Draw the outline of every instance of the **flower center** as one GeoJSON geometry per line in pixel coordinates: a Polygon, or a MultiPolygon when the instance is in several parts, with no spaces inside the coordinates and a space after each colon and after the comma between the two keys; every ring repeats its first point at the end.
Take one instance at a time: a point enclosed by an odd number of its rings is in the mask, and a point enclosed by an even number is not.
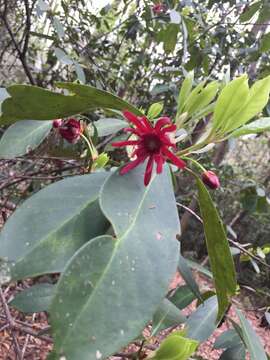
{"type": "Polygon", "coordinates": [[[157,153],[159,152],[162,145],[162,142],[158,136],[154,134],[148,134],[144,136],[143,141],[144,146],[147,151],[151,153],[157,153]]]}

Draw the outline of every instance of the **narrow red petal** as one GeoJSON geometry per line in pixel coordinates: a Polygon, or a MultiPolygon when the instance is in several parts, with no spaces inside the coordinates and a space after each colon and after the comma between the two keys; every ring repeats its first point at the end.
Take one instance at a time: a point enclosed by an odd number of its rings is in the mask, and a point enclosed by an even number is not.
{"type": "Polygon", "coordinates": [[[179,158],[165,147],[163,147],[162,150],[163,154],[166,155],[169,160],[171,160],[171,162],[175,165],[180,168],[185,168],[186,164],[183,160],[179,158]]]}
{"type": "Polygon", "coordinates": [[[112,143],[111,145],[115,147],[121,147],[135,145],[137,145],[141,142],[138,140],[128,140],[124,141],[121,141],[112,143]]]}
{"type": "Polygon", "coordinates": [[[153,168],[154,158],[153,156],[150,156],[149,160],[148,160],[145,173],[144,178],[144,184],[146,187],[149,183],[150,182],[153,168]]]}
{"type": "Polygon", "coordinates": [[[147,130],[152,131],[153,129],[153,128],[151,124],[147,118],[148,117],[144,116],[142,118],[141,116],[141,120],[147,129],[147,130]]]}
{"type": "Polygon", "coordinates": [[[167,125],[171,125],[172,124],[170,118],[166,117],[163,117],[159,119],[156,123],[155,128],[156,130],[160,130],[163,126],[167,125]]]}
{"type": "Polygon", "coordinates": [[[121,167],[120,174],[122,175],[126,174],[128,172],[133,169],[137,166],[142,162],[144,161],[144,159],[139,157],[133,161],[130,162],[122,168],[121,167]]]}
{"type": "Polygon", "coordinates": [[[161,130],[161,131],[164,135],[166,132],[172,132],[176,131],[177,127],[175,124],[173,124],[171,125],[166,127],[161,130]]]}
{"type": "Polygon", "coordinates": [[[136,135],[140,137],[142,134],[138,129],[132,128],[124,128],[124,130],[123,128],[124,132],[129,132],[136,135]]]}
{"type": "Polygon", "coordinates": [[[127,120],[133,124],[140,130],[144,132],[146,131],[146,129],[145,127],[139,118],[140,117],[138,117],[134,114],[128,111],[123,111],[123,115],[125,116],[127,120]]]}
{"type": "Polygon", "coordinates": [[[154,158],[157,165],[157,173],[160,174],[162,172],[163,168],[164,159],[163,158],[161,154],[157,155],[156,154],[154,158]]]}

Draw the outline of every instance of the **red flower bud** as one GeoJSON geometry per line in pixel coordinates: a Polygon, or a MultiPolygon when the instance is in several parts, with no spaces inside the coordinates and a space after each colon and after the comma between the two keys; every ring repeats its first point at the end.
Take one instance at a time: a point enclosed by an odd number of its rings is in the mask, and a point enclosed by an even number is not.
{"type": "Polygon", "coordinates": [[[64,124],[59,127],[59,132],[62,137],[69,142],[73,144],[77,142],[79,140],[80,136],[83,131],[83,128],[80,122],[80,121],[77,120],[73,118],[69,118],[64,124]]]}
{"type": "Polygon", "coordinates": [[[55,119],[53,122],[53,127],[55,128],[59,128],[62,124],[63,123],[62,119],[55,119]]]}
{"type": "Polygon", "coordinates": [[[218,176],[212,171],[205,171],[202,175],[202,180],[204,184],[208,186],[208,187],[212,189],[216,189],[220,187],[220,182],[218,176]]]}
{"type": "Polygon", "coordinates": [[[156,13],[157,15],[165,12],[166,11],[166,7],[162,4],[157,4],[153,6],[152,9],[155,15],[156,13]]]}

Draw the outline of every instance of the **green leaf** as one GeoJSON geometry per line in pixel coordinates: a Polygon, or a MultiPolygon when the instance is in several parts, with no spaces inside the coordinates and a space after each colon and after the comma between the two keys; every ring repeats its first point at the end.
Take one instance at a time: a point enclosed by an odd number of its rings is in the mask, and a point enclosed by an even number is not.
{"type": "Polygon", "coordinates": [[[236,309],[236,312],[240,321],[243,337],[245,344],[250,354],[251,360],[267,360],[267,357],[263,347],[259,338],[254,330],[250,324],[245,318],[240,310],[236,309]]]}
{"type": "Polygon", "coordinates": [[[155,103],[151,105],[147,113],[147,117],[150,119],[154,119],[158,117],[162,111],[163,110],[163,106],[164,106],[162,102],[158,102],[160,103],[155,103]]]}
{"type": "Polygon", "coordinates": [[[249,91],[247,75],[242,76],[237,78],[228,83],[222,90],[217,100],[216,105],[214,112],[213,119],[213,129],[224,128],[227,124],[228,119],[236,113],[239,109],[239,106],[247,101],[249,95],[249,91]]]}
{"type": "Polygon", "coordinates": [[[170,327],[179,325],[185,322],[186,321],[186,317],[180,312],[178,307],[177,307],[169,300],[165,298],[155,313],[153,318],[152,331],[151,336],[154,336],[159,332],[165,329],[170,327]]]}
{"type": "Polygon", "coordinates": [[[98,134],[100,137],[109,135],[113,134],[126,127],[127,127],[127,122],[124,121],[116,118],[105,118],[94,122],[94,126],[95,125],[98,132],[98,134]]]}
{"type": "Polygon", "coordinates": [[[24,290],[18,293],[15,297],[9,304],[10,306],[14,307],[20,311],[26,313],[34,313],[38,312],[47,311],[50,303],[52,299],[55,287],[54,285],[46,283],[41,283],[43,284],[38,284],[24,290]]]}
{"type": "Polygon", "coordinates": [[[103,233],[107,229],[108,224],[101,211],[97,200],[100,188],[108,174],[103,172],[89,175],[71,177],[48,186],[35,194],[24,202],[7,221],[0,235],[0,257],[6,257],[16,265],[12,267],[12,279],[18,279],[48,273],[61,272],[66,263],[79,247],[92,238],[103,233]]]}
{"type": "Polygon", "coordinates": [[[147,359],[158,360],[187,360],[194,353],[198,346],[198,342],[192,339],[186,338],[177,334],[179,332],[174,332],[168,336],[165,340],[163,340],[158,350],[156,350],[154,354],[150,355],[147,359]]]}
{"type": "Polygon", "coordinates": [[[268,52],[270,49],[270,33],[266,33],[268,34],[264,34],[261,39],[260,50],[262,52],[268,52]]]}
{"type": "Polygon", "coordinates": [[[262,111],[267,104],[269,99],[270,85],[270,76],[258,81],[253,85],[249,91],[249,95],[246,101],[243,101],[238,110],[229,118],[228,118],[226,122],[222,128],[224,132],[231,131],[246,123],[249,120],[262,111]]]}
{"type": "Polygon", "coordinates": [[[205,84],[205,81],[201,82],[189,93],[189,94],[184,104],[182,112],[186,112],[187,110],[185,109],[190,108],[190,104],[193,104],[195,102],[198,95],[202,90],[205,84]]]}
{"type": "Polygon", "coordinates": [[[161,30],[157,35],[157,39],[159,42],[163,42],[163,46],[164,50],[167,54],[174,51],[177,41],[177,36],[180,30],[180,29],[179,25],[173,24],[169,24],[166,28],[161,30]]]}
{"type": "Polygon", "coordinates": [[[199,288],[196,282],[193,277],[192,273],[187,263],[185,258],[180,254],[179,257],[178,269],[185,282],[187,285],[191,290],[195,296],[199,299],[201,299],[201,296],[199,288]]]}
{"type": "Polygon", "coordinates": [[[179,113],[179,114],[183,112],[184,105],[187,99],[191,92],[193,84],[194,78],[194,72],[192,71],[188,73],[185,79],[182,84],[179,94],[178,99],[177,113],[179,113]]]}
{"type": "Polygon", "coordinates": [[[240,22],[246,22],[250,20],[260,8],[262,4],[262,1],[258,1],[249,6],[250,5],[248,5],[246,10],[241,14],[239,18],[240,22]]]}
{"type": "Polygon", "coordinates": [[[205,302],[198,306],[197,310],[191,314],[186,323],[187,335],[188,337],[196,340],[200,342],[206,341],[211,335],[216,328],[216,320],[218,312],[218,306],[217,297],[213,296],[206,300],[205,302]]]}
{"type": "Polygon", "coordinates": [[[221,355],[219,359],[220,360],[245,360],[246,358],[246,351],[244,346],[242,345],[237,345],[239,346],[232,347],[225,350],[221,355]]]}
{"type": "Polygon", "coordinates": [[[49,91],[35,86],[25,85],[13,85],[7,88],[7,90],[11,97],[6,99],[2,104],[2,115],[0,118],[0,124],[9,124],[21,120],[29,119],[44,120],[51,120],[66,117],[99,108],[103,109],[107,108],[119,110],[129,110],[138,115],[143,115],[138,109],[120,98],[108,92],[89,86],[72,83],[58,83],[57,86],[70,91],[71,95],[65,95],[49,91]]]}
{"type": "Polygon", "coordinates": [[[76,359],[84,360],[97,357],[105,358],[136,338],[151,318],[165,296],[171,279],[176,270],[179,251],[179,244],[175,238],[179,230],[179,222],[169,170],[167,166],[161,175],[153,177],[151,182],[146,188],[143,183],[144,166],[140,166],[121,177],[117,171],[110,176],[103,186],[100,197],[101,209],[112,225],[117,238],[101,237],[92,240],[77,252],[67,266],[59,281],[50,312],[55,342],[55,350],[58,354],[67,355],[70,360],[76,359]]]}
{"type": "Polygon", "coordinates": [[[189,286],[186,285],[178,287],[171,297],[169,297],[169,299],[177,308],[181,310],[183,309],[191,303],[196,297],[192,291],[191,290],[189,286]]]}
{"type": "Polygon", "coordinates": [[[233,329],[229,329],[221,334],[216,340],[213,346],[214,349],[225,349],[230,347],[234,347],[239,345],[242,344],[242,341],[237,332],[233,329]]]}
{"type": "Polygon", "coordinates": [[[218,319],[219,321],[221,319],[229,304],[229,297],[235,294],[237,285],[236,280],[234,265],[228,242],[222,221],[207,189],[199,177],[197,177],[197,185],[199,193],[199,203],[201,215],[203,220],[206,242],[211,268],[213,274],[219,306],[218,319]]]}
{"type": "Polygon", "coordinates": [[[212,102],[216,95],[220,85],[217,81],[213,81],[206,86],[201,89],[202,90],[195,95],[192,99],[188,100],[184,107],[184,110],[188,112],[190,114],[195,114],[195,113],[200,111],[212,102]]]}
{"type": "Polygon", "coordinates": [[[235,130],[234,130],[230,136],[233,137],[237,137],[249,134],[259,133],[270,130],[270,118],[261,118],[258,120],[254,121],[235,130]]]}
{"type": "Polygon", "coordinates": [[[56,54],[57,59],[65,65],[71,65],[73,64],[73,60],[71,59],[70,58],[62,49],[56,47],[55,49],[54,47],[55,56],[56,54]]]}
{"type": "Polygon", "coordinates": [[[192,269],[197,271],[210,278],[211,279],[213,278],[213,274],[205,267],[191,260],[187,259],[185,259],[187,263],[188,266],[192,269]]]}
{"type": "Polygon", "coordinates": [[[0,157],[4,158],[7,157],[14,157],[23,155],[39,146],[48,134],[52,126],[51,121],[44,121],[26,120],[14,124],[9,127],[4,133],[0,140],[0,157]]]}

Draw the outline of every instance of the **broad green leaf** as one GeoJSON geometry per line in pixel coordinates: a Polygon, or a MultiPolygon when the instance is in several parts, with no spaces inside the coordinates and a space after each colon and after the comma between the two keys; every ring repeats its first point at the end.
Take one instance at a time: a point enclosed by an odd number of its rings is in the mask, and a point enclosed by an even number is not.
{"type": "Polygon", "coordinates": [[[150,119],[154,119],[158,117],[162,111],[163,109],[163,103],[161,102],[157,103],[155,103],[151,105],[147,113],[147,117],[150,119]]]}
{"type": "Polygon", "coordinates": [[[239,20],[242,22],[246,22],[250,20],[260,8],[262,4],[262,1],[258,1],[252,4],[253,5],[248,5],[246,10],[240,15],[239,20]]]}
{"type": "Polygon", "coordinates": [[[180,28],[178,25],[174,24],[168,24],[166,28],[162,29],[157,35],[157,39],[159,42],[163,42],[163,47],[165,52],[168,53],[173,52],[175,48],[177,41],[177,36],[180,30],[180,28]]]}
{"type": "Polygon", "coordinates": [[[52,126],[52,121],[46,121],[24,120],[26,121],[21,121],[10,126],[4,133],[0,140],[0,157],[4,158],[7,157],[14,157],[23,155],[39,146],[48,134],[52,126]]]}
{"type": "Polygon", "coordinates": [[[14,307],[20,311],[26,313],[34,313],[38,312],[47,311],[51,302],[53,295],[55,287],[54,285],[47,283],[41,283],[43,284],[38,284],[24,290],[15,295],[15,298],[8,304],[13,307],[14,307]]]}
{"type": "Polygon", "coordinates": [[[13,85],[6,88],[11,97],[5,100],[2,104],[2,115],[0,118],[0,124],[9,124],[21,120],[29,119],[44,120],[51,120],[66,117],[80,113],[86,112],[98,108],[108,108],[120,110],[129,110],[138,115],[143,114],[136,108],[120,98],[108,92],[90,86],[71,83],[58,83],[57,86],[70,91],[70,95],[65,95],[46,90],[39,87],[27,85],[13,85]]]}
{"type": "Polygon", "coordinates": [[[53,16],[53,25],[56,31],[59,38],[62,39],[65,35],[64,27],[63,26],[59,20],[56,16],[53,16]]]}
{"type": "Polygon", "coordinates": [[[207,189],[199,177],[197,177],[197,185],[199,193],[199,197],[198,197],[201,215],[203,220],[206,242],[211,268],[213,274],[219,306],[218,319],[219,321],[221,319],[229,304],[229,297],[235,294],[237,285],[234,265],[223,223],[207,189]]]}
{"type": "Polygon", "coordinates": [[[217,81],[213,81],[206,86],[202,88],[200,92],[195,95],[192,99],[187,102],[184,108],[189,114],[195,114],[195,113],[200,111],[212,102],[216,95],[220,85],[217,81]]]}
{"type": "Polygon", "coordinates": [[[194,78],[194,72],[192,71],[188,73],[185,79],[182,84],[179,94],[178,99],[177,113],[182,113],[182,111],[184,107],[184,105],[192,89],[194,78]]]}
{"type": "Polygon", "coordinates": [[[226,122],[222,128],[224,132],[227,131],[231,131],[238,128],[239,126],[243,125],[249,120],[262,111],[267,104],[269,99],[270,87],[270,76],[256,82],[251,88],[249,92],[249,95],[246,101],[241,104],[239,109],[229,118],[228,118],[226,122]]]}
{"type": "Polygon", "coordinates": [[[98,132],[98,136],[101,136],[99,137],[110,135],[117,132],[122,129],[126,127],[127,127],[127,122],[124,121],[116,118],[105,118],[94,122],[94,126],[95,125],[98,132]]]}
{"type": "Polygon", "coordinates": [[[71,177],[60,181],[46,187],[25,201],[7,221],[0,235],[0,257],[6,257],[16,265],[11,268],[13,279],[20,279],[47,273],[61,272],[65,264],[78,248],[95,236],[103,234],[108,225],[101,211],[97,200],[100,188],[107,175],[103,172],[89,175],[71,177]]]}
{"type": "Polygon", "coordinates": [[[171,297],[169,297],[169,299],[179,310],[183,309],[191,303],[196,297],[192,291],[191,290],[189,286],[186,285],[178,287],[171,297]]]}
{"type": "Polygon", "coordinates": [[[246,358],[246,351],[244,346],[242,345],[237,345],[239,346],[232,347],[225,350],[221,355],[219,359],[220,360],[245,360],[246,358]]]}
{"type": "Polygon", "coordinates": [[[188,265],[187,264],[186,260],[180,253],[179,258],[178,269],[185,282],[187,285],[191,290],[195,296],[199,299],[201,299],[201,296],[199,288],[196,282],[193,277],[192,273],[188,265]]]}
{"type": "Polygon", "coordinates": [[[239,107],[247,101],[249,95],[249,91],[247,75],[242,76],[237,78],[228,83],[222,90],[216,102],[213,118],[213,129],[222,128],[226,126],[228,120],[233,114],[239,110],[239,107]]]}
{"type": "Polygon", "coordinates": [[[221,334],[216,340],[213,346],[214,349],[225,349],[230,347],[234,347],[239,345],[242,344],[242,341],[237,332],[233,329],[229,329],[221,334]]]}
{"type": "Polygon", "coordinates": [[[270,33],[266,33],[268,34],[263,35],[261,39],[260,50],[262,52],[268,52],[270,49],[270,33]]]}
{"type": "Polygon", "coordinates": [[[240,321],[243,337],[245,344],[250,354],[251,360],[267,360],[267,357],[263,347],[260,340],[258,336],[251,325],[250,324],[245,318],[240,310],[236,309],[237,314],[240,321]]]}
{"type": "Polygon", "coordinates": [[[152,330],[152,334],[150,335],[154,336],[159,332],[167,328],[174,326],[179,325],[185,322],[186,321],[186,317],[180,312],[179,308],[174,305],[171,301],[171,299],[169,299],[169,300],[165,298],[155,313],[153,319],[152,330]]]}
{"type": "Polygon", "coordinates": [[[190,108],[190,104],[193,104],[195,102],[198,95],[202,90],[205,84],[205,81],[201,82],[191,91],[186,100],[184,104],[182,112],[186,112],[187,110],[185,109],[190,108]]]}
{"type": "Polygon", "coordinates": [[[237,137],[249,134],[259,133],[270,130],[270,118],[261,118],[258,120],[254,121],[235,130],[234,130],[230,136],[233,137],[237,137]]]}
{"type": "Polygon", "coordinates": [[[151,355],[146,359],[157,360],[187,360],[194,353],[198,346],[198,342],[192,339],[184,337],[178,334],[178,332],[174,332],[168,336],[165,340],[163,340],[159,348],[151,355]]]}
{"type": "Polygon", "coordinates": [[[150,184],[146,188],[143,183],[143,177],[145,166],[140,166],[123,176],[119,176],[118,170],[109,177],[103,186],[100,196],[101,209],[112,225],[117,238],[101,237],[91,241],[76,253],[69,263],[60,279],[50,312],[55,342],[55,351],[59,354],[65,355],[71,360],[82,360],[95,359],[97,353],[102,359],[112,354],[136,338],[151,318],[165,296],[171,279],[176,270],[179,251],[179,244],[176,239],[176,235],[179,231],[179,222],[169,170],[167,166],[162,174],[154,176],[150,184]]]}
{"type": "Polygon", "coordinates": [[[65,65],[71,65],[73,64],[73,60],[71,59],[70,58],[62,49],[56,47],[55,49],[54,47],[55,56],[56,54],[57,59],[65,65]]]}
{"type": "Polygon", "coordinates": [[[198,306],[197,310],[191,314],[186,323],[187,335],[188,337],[196,340],[200,342],[206,341],[211,335],[216,328],[217,324],[216,325],[216,320],[218,313],[218,304],[216,296],[213,296],[206,300],[205,302],[198,306]]]}

